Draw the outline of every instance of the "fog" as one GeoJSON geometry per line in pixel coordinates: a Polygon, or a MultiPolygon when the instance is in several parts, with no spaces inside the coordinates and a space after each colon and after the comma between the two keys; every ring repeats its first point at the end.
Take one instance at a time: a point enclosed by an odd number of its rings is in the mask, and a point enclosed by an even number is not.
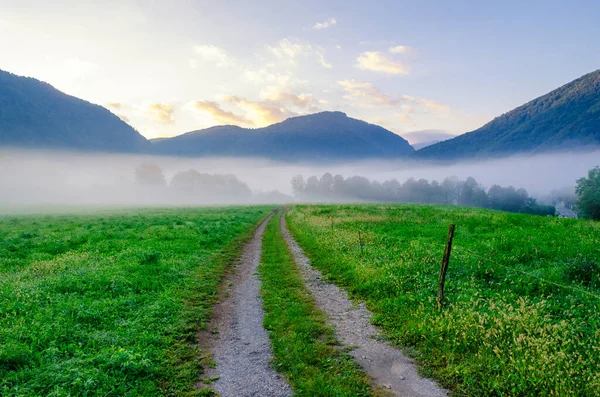
{"type": "Polygon", "coordinates": [[[455,176],[462,179],[472,175],[483,187],[497,184],[527,189],[532,197],[544,197],[553,190],[575,185],[577,179],[586,175],[588,170],[600,163],[600,150],[595,152],[512,157],[503,159],[453,164],[440,164],[411,161],[373,161],[334,165],[316,164],[289,164],[260,159],[206,158],[195,159],[151,156],[0,149],[0,212],[18,212],[45,207],[65,208],[70,209],[89,206],[149,206],[280,202],[293,200],[290,180],[294,175],[319,176],[327,172],[348,177],[358,175],[382,182],[389,179],[396,179],[401,183],[410,178],[442,181],[446,177],[455,176]],[[141,186],[135,181],[135,169],[143,163],[157,165],[162,169],[168,186],[176,173],[193,169],[205,174],[233,174],[250,188],[252,195],[240,197],[235,194],[216,195],[206,191],[182,192],[166,187],[161,188],[141,186]],[[275,190],[290,197],[265,193],[275,190]]]}

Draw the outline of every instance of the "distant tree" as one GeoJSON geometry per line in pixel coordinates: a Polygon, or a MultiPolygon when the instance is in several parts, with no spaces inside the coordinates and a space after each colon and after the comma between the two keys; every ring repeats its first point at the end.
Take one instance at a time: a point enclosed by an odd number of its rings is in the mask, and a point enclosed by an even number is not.
{"type": "Polygon", "coordinates": [[[469,176],[461,185],[459,191],[458,200],[457,198],[458,205],[467,206],[472,206],[474,202],[475,191],[479,187],[475,179],[469,176]]]}
{"type": "Polygon", "coordinates": [[[292,178],[291,182],[293,194],[296,196],[300,196],[304,193],[306,186],[306,184],[302,175],[297,175],[292,178]]]}
{"type": "Polygon", "coordinates": [[[343,176],[342,175],[336,174],[333,178],[333,183],[332,187],[334,195],[338,197],[341,197],[345,195],[345,180],[343,176]]]}
{"type": "Polygon", "coordinates": [[[578,200],[577,204],[578,208],[584,215],[596,220],[600,220],[600,167],[596,167],[588,172],[588,177],[580,178],[577,182],[576,192],[578,196],[578,200]]]}
{"type": "Polygon", "coordinates": [[[315,197],[319,196],[320,194],[320,190],[319,181],[317,177],[315,176],[311,176],[311,178],[310,176],[306,182],[305,191],[305,192],[308,196],[315,197]]]}
{"type": "Polygon", "coordinates": [[[305,182],[301,176],[292,177],[292,187],[297,197],[303,197],[313,200],[321,200],[333,198],[337,200],[381,202],[408,202],[472,206],[514,212],[542,215],[554,215],[555,207],[551,206],[538,205],[535,199],[529,196],[526,190],[516,188],[512,186],[504,187],[497,185],[492,186],[488,192],[471,177],[463,181],[455,177],[447,178],[441,183],[420,179],[409,178],[402,185],[395,179],[387,180],[382,183],[378,181],[372,181],[362,176],[353,176],[346,179],[340,175],[332,176],[328,173],[319,178],[312,176],[305,182]]]}
{"type": "Polygon", "coordinates": [[[166,179],[161,168],[157,164],[151,163],[144,163],[136,168],[135,173],[135,182],[141,185],[154,186],[166,186],[166,179]]]}
{"type": "Polygon", "coordinates": [[[320,190],[323,195],[330,196],[333,191],[333,181],[334,183],[333,177],[330,173],[326,173],[320,178],[319,183],[320,190]]]}
{"type": "Polygon", "coordinates": [[[182,192],[212,199],[221,198],[238,198],[251,196],[251,191],[247,185],[239,180],[236,176],[227,174],[226,175],[201,173],[194,169],[175,174],[171,182],[171,187],[182,192]]]}
{"type": "Polygon", "coordinates": [[[457,177],[454,176],[452,177],[445,178],[441,185],[444,192],[445,198],[444,204],[456,204],[460,195],[460,190],[461,184],[457,177]]]}

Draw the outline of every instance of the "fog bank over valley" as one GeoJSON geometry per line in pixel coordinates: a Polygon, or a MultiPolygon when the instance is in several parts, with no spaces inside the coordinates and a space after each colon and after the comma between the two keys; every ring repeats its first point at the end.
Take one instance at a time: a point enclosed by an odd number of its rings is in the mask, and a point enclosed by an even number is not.
{"type": "Polygon", "coordinates": [[[526,189],[532,197],[544,198],[553,190],[574,186],[578,178],[585,176],[588,170],[600,163],[600,151],[571,154],[549,154],[447,164],[439,164],[413,160],[383,161],[367,161],[334,165],[330,164],[290,164],[261,159],[213,158],[184,158],[138,155],[125,155],[0,149],[0,212],[16,212],[38,206],[119,206],[233,204],[273,202],[277,203],[293,201],[291,180],[295,175],[318,176],[328,173],[345,177],[360,176],[382,182],[395,179],[402,184],[409,178],[442,181],[452,175],[463,180],[470,176],[483,186],[488,188],[495,184],[526,189]],[[135,175],[141,165],[156,167],[165,178],[154,178],[152,169],[147,170],[150,176],[135,175]]]}

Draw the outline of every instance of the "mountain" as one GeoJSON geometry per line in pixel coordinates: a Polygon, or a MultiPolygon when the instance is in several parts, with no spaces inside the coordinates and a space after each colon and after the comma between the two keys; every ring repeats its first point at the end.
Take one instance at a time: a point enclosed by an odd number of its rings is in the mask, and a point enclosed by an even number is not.
{"type": "Polygon", "coordinates": [[[549,93],[498,117],[475,131],[461,135],[453,139],[432,145],[417,151],[414,156],[419,158],[442,159],[450,160],[464,158],[473,158],[506,156],[518,153],[535,153],[585,148],[600,146],[600,69],[581,77],[549,93]]]}
{"type": "Polygon", "coordinates": [[[258,129],[249,129],[233,126],[220,126],[191,132],[172,138],[152,141],[158,154],[198,157],[199,156],[264,157],[270,159],[290,161],[339,161],[380,158],[397,158],[411,154],[414,150],[405,139],[379,126],[349,117],[341,112],[322,112],[314,114],[290,118],[282,122],[258,129]]]}
{"type": "Polygon", "coordinates": [[[143,152],[152,150],[150,142],[108,110],[102,107],[63,93],[48,84],[32,78],[22,77],[0,70],[0,146],[70,149],[94,151],[119,152],[143,152]]]}
{"type": "Polygon", "coordinates": [[[444,141],[455,137],[456,135],[447,132],[442,130],[420,130],[418,131],[414,131],[403,133],[402,135],[411,145],[416,150],[432,145],[436,143],[444,141]]]}

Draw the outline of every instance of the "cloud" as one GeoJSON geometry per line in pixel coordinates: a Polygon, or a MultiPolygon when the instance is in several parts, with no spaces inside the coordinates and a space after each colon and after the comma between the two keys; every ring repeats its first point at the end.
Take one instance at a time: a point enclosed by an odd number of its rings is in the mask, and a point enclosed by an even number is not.
{"type": "Polygon", "coordinates": [[[129,124],[130,123],[130,119],[128,117],[121,113],[121,111],[129,109],[131,109],[130,105],[114,101],[110,102],[108,102],[105,106],[110,109],[117,111],[118,112],[113,112],[116,116],[124,122],[129,124]]]}
{"type": "Polygon", "coordinates": [[[390,96],[380,91],[377,87],[370,83],[352,80],[342,80],[337,82],[346,91],[345,99],[359,102],[359,106],[367,108],[384,107],[397,107],[403,111],[403,114],[420,112],[421,113],[448,114],[451,110],[448,106],[432,100],[423,98],[419,98],[407,95],[390,96]]]}
{"type": "Polygon", "coordinates": [[[233,125],[244,126],[250,126],[254,124],[249,120],[242,116],[237,115],[232,112],[222,109],[218,103],[211,101],[196,101],[192,103],[193,108],[200,111],[210,115],[213,119],[213,120],[219,124],[233,125]]]}
{"type": "Polygon", "coordinates": [[[151,119],[161,124],[175,124],[174,113],[174,108],[169,105],[161,103],[149,103],[144,111],[145,115],[151,119]]]}
{"type": "MultiPolygon", "coordinates": [[[[225,68],[235,65],[235,61],[228,55],[227,51],[221,48],[217,47],[213,45],[198,45],[194,47],[194,52],[204,61],[215,63],[217,66],[225,68]]],[[[190,61],[190,66],[193,68],[197,66],[197,62],[194,60],[190,61]]]]}
{"type": "Polygon", "coordinates": [[[122,114],[116,113],[115,114],[116,116],[124,122],[128,124],[130,123],[130,121],[128,117],[122,114]]]}
{"type": "Polygon", "coordinates": [[[316,53],[317,58],[319,63],[324,67],[329,69],[333,67],[333,65],[325,60],[322,50],[317,50],[316,53]]]}
{"type": "Polygon", "coordinates": [[[263,101],[253,101],[237,96],[227,96],[222,99],[226,102],[237,105],[239,107],[246,113],[246,117],[255,125],[259,127],[266,126],[283,120],[296,114],[284,108],[277,106],[277,102],[263,101]]]}
{"type": "Polygon", "coordinates": [[[278,43],[278,45],[274,47],[270,46],[267,46],[267,49],[278,58],[283,59],[288,59],[292,61],[298,56],[311,50],[311,45],[307,43],[303,43],[298,40],[281,39],[278,43]]]}
{"type": "Polygon", "coordinates": [[[388,50],[390,53],[397,54],[401,54],[408,53],[412,51],[412,48],[408,46],[399,45],[399,46],[390,47],[388,50]]]}
{"type": "Polygon", "coordinates": [[[337,20],[334,18],[329,18],[329,19],[323,22],[319,22],[314,25],[313,28],[313,29],[318,30],[325,29],[329,27],[337,24],[337,20]]]}
{"type": "Polygon", "coordinates": [[[121,110],[129,106],[122,103],[114,101],[113,101],[111,102],[106,103],[106,107],[111,108],[117,110],[121,110]]]}
{"type": "Polygon", "coordinates": [[[312,94],[296,94],[284,91],[277,87],[269,87],[261,92],[261,98],[269,102],[272,106],[274,105],[283,108],[295,108],[299,112],[315,113],[320,111],[318,105],[322,103],[312,94]]]}
{"type": "Polygon", "coordinates": [[[313,94],[298,94],[284,91],[279,87],[271,86],[261,92],[261,100],[251,100],[243,97],[231,95],[220,98],[220,103],[209,101],[197,101],[192,103],[193,108],[208,114],[219,124],[231,124],[243,126],[262,127],[282,121],[288,118],[302,114],[318,112],[322,103],[313,94]],[[234,107],[233,111],[226,110],[234,107]]]}
{"type": "Polygon", "coordinates": [[[251,83],[259,85],[260,84],[274,84],[280,86],[286,86],[289,82],[292,76],[291,72],[287,71],[284,73],[275,72],[271,72],[266,69],[257,69],[245,68],[243,71],[243,75],[245,79],[251,83]]]}
{"type": "Polygon", "coordinates": [[[390,59],[383,52],[363,52],[357,59],[356,67],[362,70],[367,70],[391,74],[409,74],[408,68],[404,63],[390,59]]]}
{"type": "Polygon", "coordinates": [[[405,114],[395,114],[395,117],[401,121],[401,122],[406,123],[414,124],[414,120],[409,116],[405,114]]]}
{"type": "Polygon", "coordinates": [[[435,101],[427,99],[421,98],[416,98],[411,96],[405,95],[401,95],[400,98],[404,101],[410,102],[414,104],[420,105],[426,108],[430,111],[434,113],[446,113],[450,111],[450,109],[447,105],[441,104],[435,101]]]}
{"type": "Polygon", "coordinates": [[[371,83],[352,80],[342,80],[337,83],[344,88],[346,94],[343,98],[350,100],[359,100],[361,107],[371,108],[374,107],[389,107],[397,105],[399,103],[398,99],[389,96],[383,93],[371,83]]]}

